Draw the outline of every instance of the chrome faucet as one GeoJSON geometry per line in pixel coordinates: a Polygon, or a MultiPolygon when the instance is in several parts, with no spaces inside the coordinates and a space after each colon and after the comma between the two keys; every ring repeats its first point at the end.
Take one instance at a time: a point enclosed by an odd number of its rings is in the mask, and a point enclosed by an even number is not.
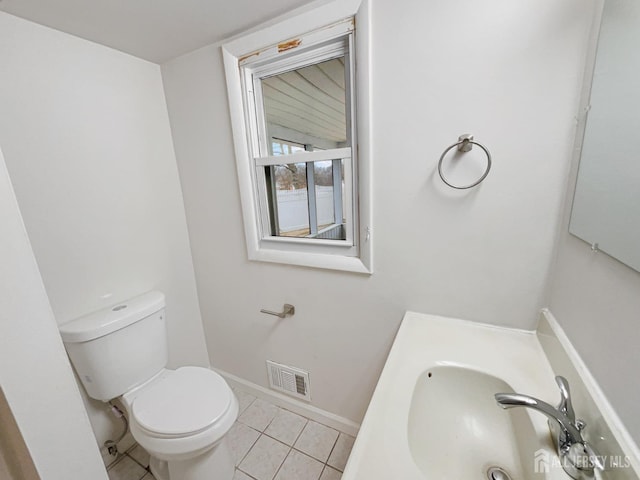
{"type": "Polygon", "coordinates": [[[574,479],[579,480],[590,480],[594,478],[594,469],[604,470],[602,458],[582,436],[582,432],[586,426],[585,422],[575,418],[575,413],[573,409],[568,382],[564,377],[556,375],[555,379],[560,389],[561,399],[557,408],[545,402],[530,396],[516,393],[498,393],[494,395],[499,406],[503,408],[524,407],[535,410],[547,416],[549,420],[548,422],[561,463],[566,473],[574,479]]]}

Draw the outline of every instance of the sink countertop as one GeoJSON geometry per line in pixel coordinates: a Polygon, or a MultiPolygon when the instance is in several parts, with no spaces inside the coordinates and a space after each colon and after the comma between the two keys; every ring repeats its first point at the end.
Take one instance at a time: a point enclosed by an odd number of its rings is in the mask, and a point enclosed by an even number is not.
{"type": "MultiPolygon", "coordinates": [[[[410,406],[417,379],[425,370],[438,365],[458,366],[482,372],[505,380],[517,393],[524,393],[554,403],[559,399],[559,392],[554,380],[554,374],[534,331],[517,330],[438,316],[406,312],[372,398],[343,476],[341,480],[387,480],[391,479],[412,480],[424,480],[425,476],[418,468],[412,458],[408,442],[407,428],[410,406]]],[[[550,454],[556,455],[544,415],[528,411],[542,448],[548,448],[550,454]]]]}

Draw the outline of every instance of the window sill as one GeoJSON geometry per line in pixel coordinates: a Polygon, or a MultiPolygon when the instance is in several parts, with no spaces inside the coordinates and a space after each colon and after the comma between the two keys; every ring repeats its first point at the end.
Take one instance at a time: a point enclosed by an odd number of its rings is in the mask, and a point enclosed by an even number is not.
{"type": "Polygon", "coordinates": [[[253,261],[258,261],[301,266],[366,274],[371,275],[373,270],[358,257],[349,257],[337,255],[294,252],[287,251],[271,250],[263,248],[254,252],[250,252],[249,259],[253,261]]]}

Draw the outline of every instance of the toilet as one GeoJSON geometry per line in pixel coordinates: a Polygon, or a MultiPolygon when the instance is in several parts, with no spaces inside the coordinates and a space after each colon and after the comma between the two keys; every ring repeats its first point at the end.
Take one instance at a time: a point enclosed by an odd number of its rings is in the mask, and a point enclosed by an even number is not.
{"type": "Polygon", "coordinates": [[[238,416],[238,402],[230,387],[220,375],[208,368],[187,366],[171,370],[166,368],[168,353],[165,323],[165,297],[161,292],[154,291],[60,325],[61,336],[71,361],[88,395],[103,402],[119,399],[126,409],[132,436],[150,455],[150,469],[157,480],[232,480],[234,473],[234,462],[225,437],[238,416]]]}

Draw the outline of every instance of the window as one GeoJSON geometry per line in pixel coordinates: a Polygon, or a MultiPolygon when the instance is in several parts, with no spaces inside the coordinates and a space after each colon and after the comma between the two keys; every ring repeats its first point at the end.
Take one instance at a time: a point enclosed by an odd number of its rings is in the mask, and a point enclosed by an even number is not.
{"type": "Polygon", "coordinates": [[[266,39],[295,26],[295,18],[223,46],[247,242],[250,259],[371,273],[368,186],[361,179],[369,163],[357,156],[361,129],[357,125],[355,51],[354,18],[350,17],[288,40],[269,43],[266,39]]]}
{"type": "Polygon", "coordinates": [[[256,171],[256,194],[260,202],[261,240],[306,239],[309,244],[325,244],[311,240],[330,240],[342,242],[339,254],[353,256],[357,253],[354,230],[357,213],[353,212],[353,168],[351,144],[354,136],[350,128],[353,115],[350,74],[353,69],[350,52],[352,22],[339,25],[337,39],[294,52],[280,59],[263,61],[258,56],[241,66],[246,107],[248,112],[255,112],[255,118],[247,118],[247,124],[253,144],[254,167],[256,171]],[[352,185],[344,184],[345,166],[349,172],[352,185]],[[317,153],[311,159],[309,152],[317,153]]]}

